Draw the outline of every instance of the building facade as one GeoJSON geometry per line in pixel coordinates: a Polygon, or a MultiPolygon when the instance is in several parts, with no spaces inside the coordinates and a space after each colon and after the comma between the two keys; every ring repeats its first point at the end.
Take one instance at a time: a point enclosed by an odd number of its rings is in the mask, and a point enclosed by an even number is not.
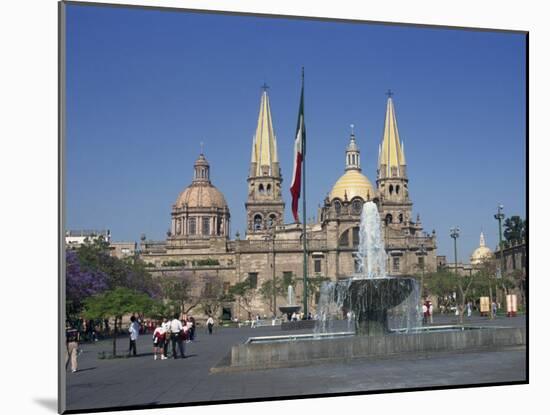
{"type": "MultiPolygon", "coordinates": [[[[260,289],[267,281],[278,280],[295,284],[296,301],[301,303],[303,270],[303,229],[300,223],[284,223],[284,202],[282,196],[283,177],[279,163],[276,139],[268,93],[265,88],[262,93],[256,131],[252,144],[251,158],[247,177],[243,177],[243,185],[247,185],[248,193],[243,212],[247,218],[245,235],[230,239],[230,212],[222,193],[210,181],[210,167],[203,153],[195,163],[192,183],[179,195],[172,209],[172,225],[166,241],[141,241],[141,258],[150,265],[153,274],[160,277],[184,272],[193,276],[198,284],[206,277],[220,279],[226,292],[234,284],[247,280],[256,291],[248,307],[235,303],[227,304],[223,311],[225,316],[244,318],[257,314],[271,316],[274,310],[272,300],[261,296],[260,289]]],[[[382,220],[381,229],[388,255],[387,271],[389,275],[400,276],[436,271],[436,233],[425,234],[419,215],[413,216],[408,174],[403,143],[400,139],[392,96],[387,99],[384,129],[380,146],[375,186],[363,172],[360,157],[360,149],[352,127],[347,147],[343,151],[343,174],[335,183],[319,209],[317,221],[306,224],[308,277],[317,281],[324,279],[336,280],[346,278],[355,273],[357,264],[354,255],[359,243],[359,224],[363,204],[370,200],[377,205],[382,220]]],[[[309,308],[315,310],[316,298],[314,287],[309,308]]],[[[285,297],[275,298],[277,305],[286,305],[285,297]]]]}

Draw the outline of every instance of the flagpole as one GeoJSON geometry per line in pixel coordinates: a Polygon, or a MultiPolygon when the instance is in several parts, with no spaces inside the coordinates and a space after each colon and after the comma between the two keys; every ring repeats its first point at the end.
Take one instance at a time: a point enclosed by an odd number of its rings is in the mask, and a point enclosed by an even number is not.
{"type": "MultiPolygon", "coordinates": [[[[302,218],[303,220],[303,304],[304,316],[307,320],[308,312],[308,306],[307,302],[308,298],[308,284],[307,271],[308,267],[307,240],[307,235],[306,224],[307,220],[306,211],[306,143],[303,139],[302,146],[302,168],[303,206],[302,218]]],[[[304,81],[304,67],[302,67],[302,99],[303,101],[304,81]]],[[[303,108],[302,106],[303,125],[305,126],[305,121],[304,108],[305,106],[302,101],[303,108]]]]}

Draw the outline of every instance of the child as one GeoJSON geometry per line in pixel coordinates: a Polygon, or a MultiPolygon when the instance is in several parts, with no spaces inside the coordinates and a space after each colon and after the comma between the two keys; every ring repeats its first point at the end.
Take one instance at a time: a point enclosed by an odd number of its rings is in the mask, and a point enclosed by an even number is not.
{"type": "Polygon", "coordinates": [[[163,360],[167,359],[164,352],[166,340],[166,332],[163,326],[157,326],[154,331],[153,336],[153,348],[154,360],[157,360],[157,352],[160,352],[160,359],[163,360]]]}

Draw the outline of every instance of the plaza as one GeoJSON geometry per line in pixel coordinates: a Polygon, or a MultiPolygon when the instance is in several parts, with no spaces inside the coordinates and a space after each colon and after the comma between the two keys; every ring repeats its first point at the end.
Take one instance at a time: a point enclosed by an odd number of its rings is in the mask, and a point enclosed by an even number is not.
{"type": "MultiPolygon", "coordinates": [[[[213,373],[211,369],[224,361],[234,344],[244,343],[248,337],[281,335],[280,327],[266,327],[217,328],[210,337],[203,326],[199,328],[196,341],[186,345],[187,359],[153,361],[150,334],[140,336],[137,343],[138,357],[115,359],[98,359],[98,353],[111,349],[111,342],[107,340],[82,344],[78,372],[67,375],[67,409],[104,408],[116,406],[155,405],[256,399],[361,392],[415,388],[446,387],[460,385],[526,382],[526,346],[459,352],[447,352],[416,354],[403,354],[386,358],[364,359],[325,363],[311,361],[309,366],[263,370],[213,373]]],[[[495,320],[474,316],[466,322],[474,326],[525,327],[525,316],[510,318],[499,316],[495,320]]],[[[454,316],[436,314],[434,318],[434,325],[457,324],[454,316]]],[[[128,340],[122,337],[119,342],[119,352],[124,355],[128,340]]]]}

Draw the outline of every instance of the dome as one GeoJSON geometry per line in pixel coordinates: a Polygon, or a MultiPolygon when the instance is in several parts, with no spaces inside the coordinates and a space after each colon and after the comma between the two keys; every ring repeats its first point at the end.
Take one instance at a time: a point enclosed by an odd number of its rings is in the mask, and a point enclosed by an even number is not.
{"type": "Polygon", "coordinates": [[[355,197],[360,197],[364,200],[373,199],[375,196],[375,191],[371,183],[366,176],[356,169],[350,169],[345,172],[345,174],[340,177],[333,187],[330,193],[330,200],[337,198],[343,201],[346,197],[349,202],[355,197]]]}
{"type": "Polygon", "coordinates": [[[470,260],[471,264],[479,264],[492,257],[493,253],[490,248],[485,245],[485,240],[482,232],[480,235],[480,246],[474,250],[471,256],[470,260]]]}
{"type": "Polygon", "coordinates": [[[226,201],[223,195],[216,187],[208,183],[195,184],[195,183],[185,189],[178,197],[176,203],[176,207],[182,207],[186,205],[191,208],[217,208],[222,209],[227,207],[226,201]]]}
{"type": "Polygon", "coordinates": [[[484,260],[489,259],[493,256],[493,252],[488,247],[484,246],[483,247],[479,247],[473,251],[471,258],[471,263],[474,264],[479,264],[483,262],[484,260]]]}

